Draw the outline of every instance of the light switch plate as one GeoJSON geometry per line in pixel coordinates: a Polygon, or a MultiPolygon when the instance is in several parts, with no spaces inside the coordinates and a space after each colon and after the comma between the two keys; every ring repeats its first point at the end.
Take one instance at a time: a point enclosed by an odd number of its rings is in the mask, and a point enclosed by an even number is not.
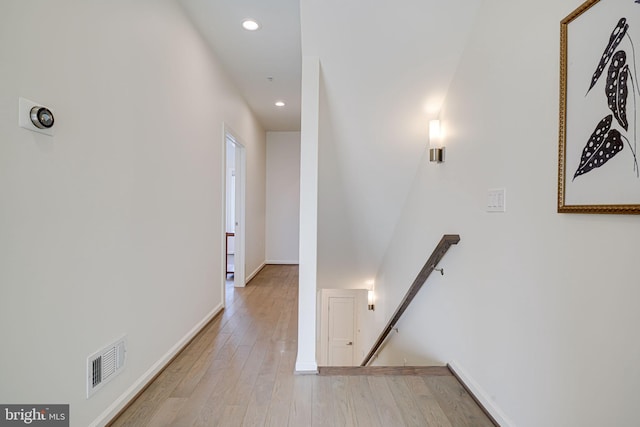
{"type": "Polygon", "coordinates": [[[24,98],[19,98],[19,126],[26,129],[36,132],[51,136],[53,136],[53,127],[49,128],[41,129],[35,126],[31,121],[30,115],[31,109],[35,106],[50,108],[42,104],[34,102],[24,98]]]}
{"type": "Polygon", "coordinates": [[[487,212],[506,212],[506,193],[504,188],[499,188],[497,189],[489,189],[487,196],[487,212]]]}

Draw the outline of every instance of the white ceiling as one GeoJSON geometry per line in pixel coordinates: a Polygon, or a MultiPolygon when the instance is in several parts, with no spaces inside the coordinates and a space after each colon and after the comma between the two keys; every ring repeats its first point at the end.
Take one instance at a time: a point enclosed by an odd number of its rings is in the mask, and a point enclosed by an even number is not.
{"type": "Polygon", "coordinates": [[[299,0],[179,0],[193,23],[210,45],[267,132],[268,131],[300,131],[301,69],[301,45],[299,0]],[[240,24],[247,18],[252,18],[259,22],[261,27],[258,31],[250,32],[243,29],[240,24]],[[275,107],[275,100],[284,100],[286,107],[275,107]],[[274,78],[269,82],[268,77],[274,78]]]}

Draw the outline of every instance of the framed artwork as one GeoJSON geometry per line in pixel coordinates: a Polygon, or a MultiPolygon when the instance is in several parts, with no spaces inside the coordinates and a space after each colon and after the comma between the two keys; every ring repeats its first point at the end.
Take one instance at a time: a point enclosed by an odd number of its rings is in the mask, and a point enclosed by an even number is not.
{"type": "Polygon", "coordinates": [[[639,121],[640,84],[638,67],[640,56],[636,57],[636,45],[640,54],[640,0],[589,0],[564,19],[561,24],[560,109],[558,172],[558,212],[581,213],[640,214],[640,171],[638,161],[639,121]]]}

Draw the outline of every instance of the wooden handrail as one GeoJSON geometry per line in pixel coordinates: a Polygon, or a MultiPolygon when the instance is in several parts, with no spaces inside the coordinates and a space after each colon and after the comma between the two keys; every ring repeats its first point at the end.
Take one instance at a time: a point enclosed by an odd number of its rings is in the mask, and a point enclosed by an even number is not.
{"type": "Polygon", "coordinates": [[[451,246],[460,242],[460,235],[444,235],[417,276],[393,315],[360,366],[366,366],[376,354],[387,337],[422,286],[451,246]]]}

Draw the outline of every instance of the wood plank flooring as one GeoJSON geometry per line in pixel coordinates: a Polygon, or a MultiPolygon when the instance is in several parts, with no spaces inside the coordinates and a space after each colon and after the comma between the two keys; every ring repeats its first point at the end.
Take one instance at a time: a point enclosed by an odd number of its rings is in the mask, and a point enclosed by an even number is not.
{"type": "Polygon", "coordinates": [[[116,427],[133,426],[137,427],[244,426],[291,426],[295,427],[378,426],[491,427],[492,423],[452,375],[432,375],[417,371],[418,375],[293,375],[297,345],[297,299],[298,267],[268,265],[244,288],[227,287],[226,309],[199,334],[190,344],[126,410],[109,425],[116,427]]]}

